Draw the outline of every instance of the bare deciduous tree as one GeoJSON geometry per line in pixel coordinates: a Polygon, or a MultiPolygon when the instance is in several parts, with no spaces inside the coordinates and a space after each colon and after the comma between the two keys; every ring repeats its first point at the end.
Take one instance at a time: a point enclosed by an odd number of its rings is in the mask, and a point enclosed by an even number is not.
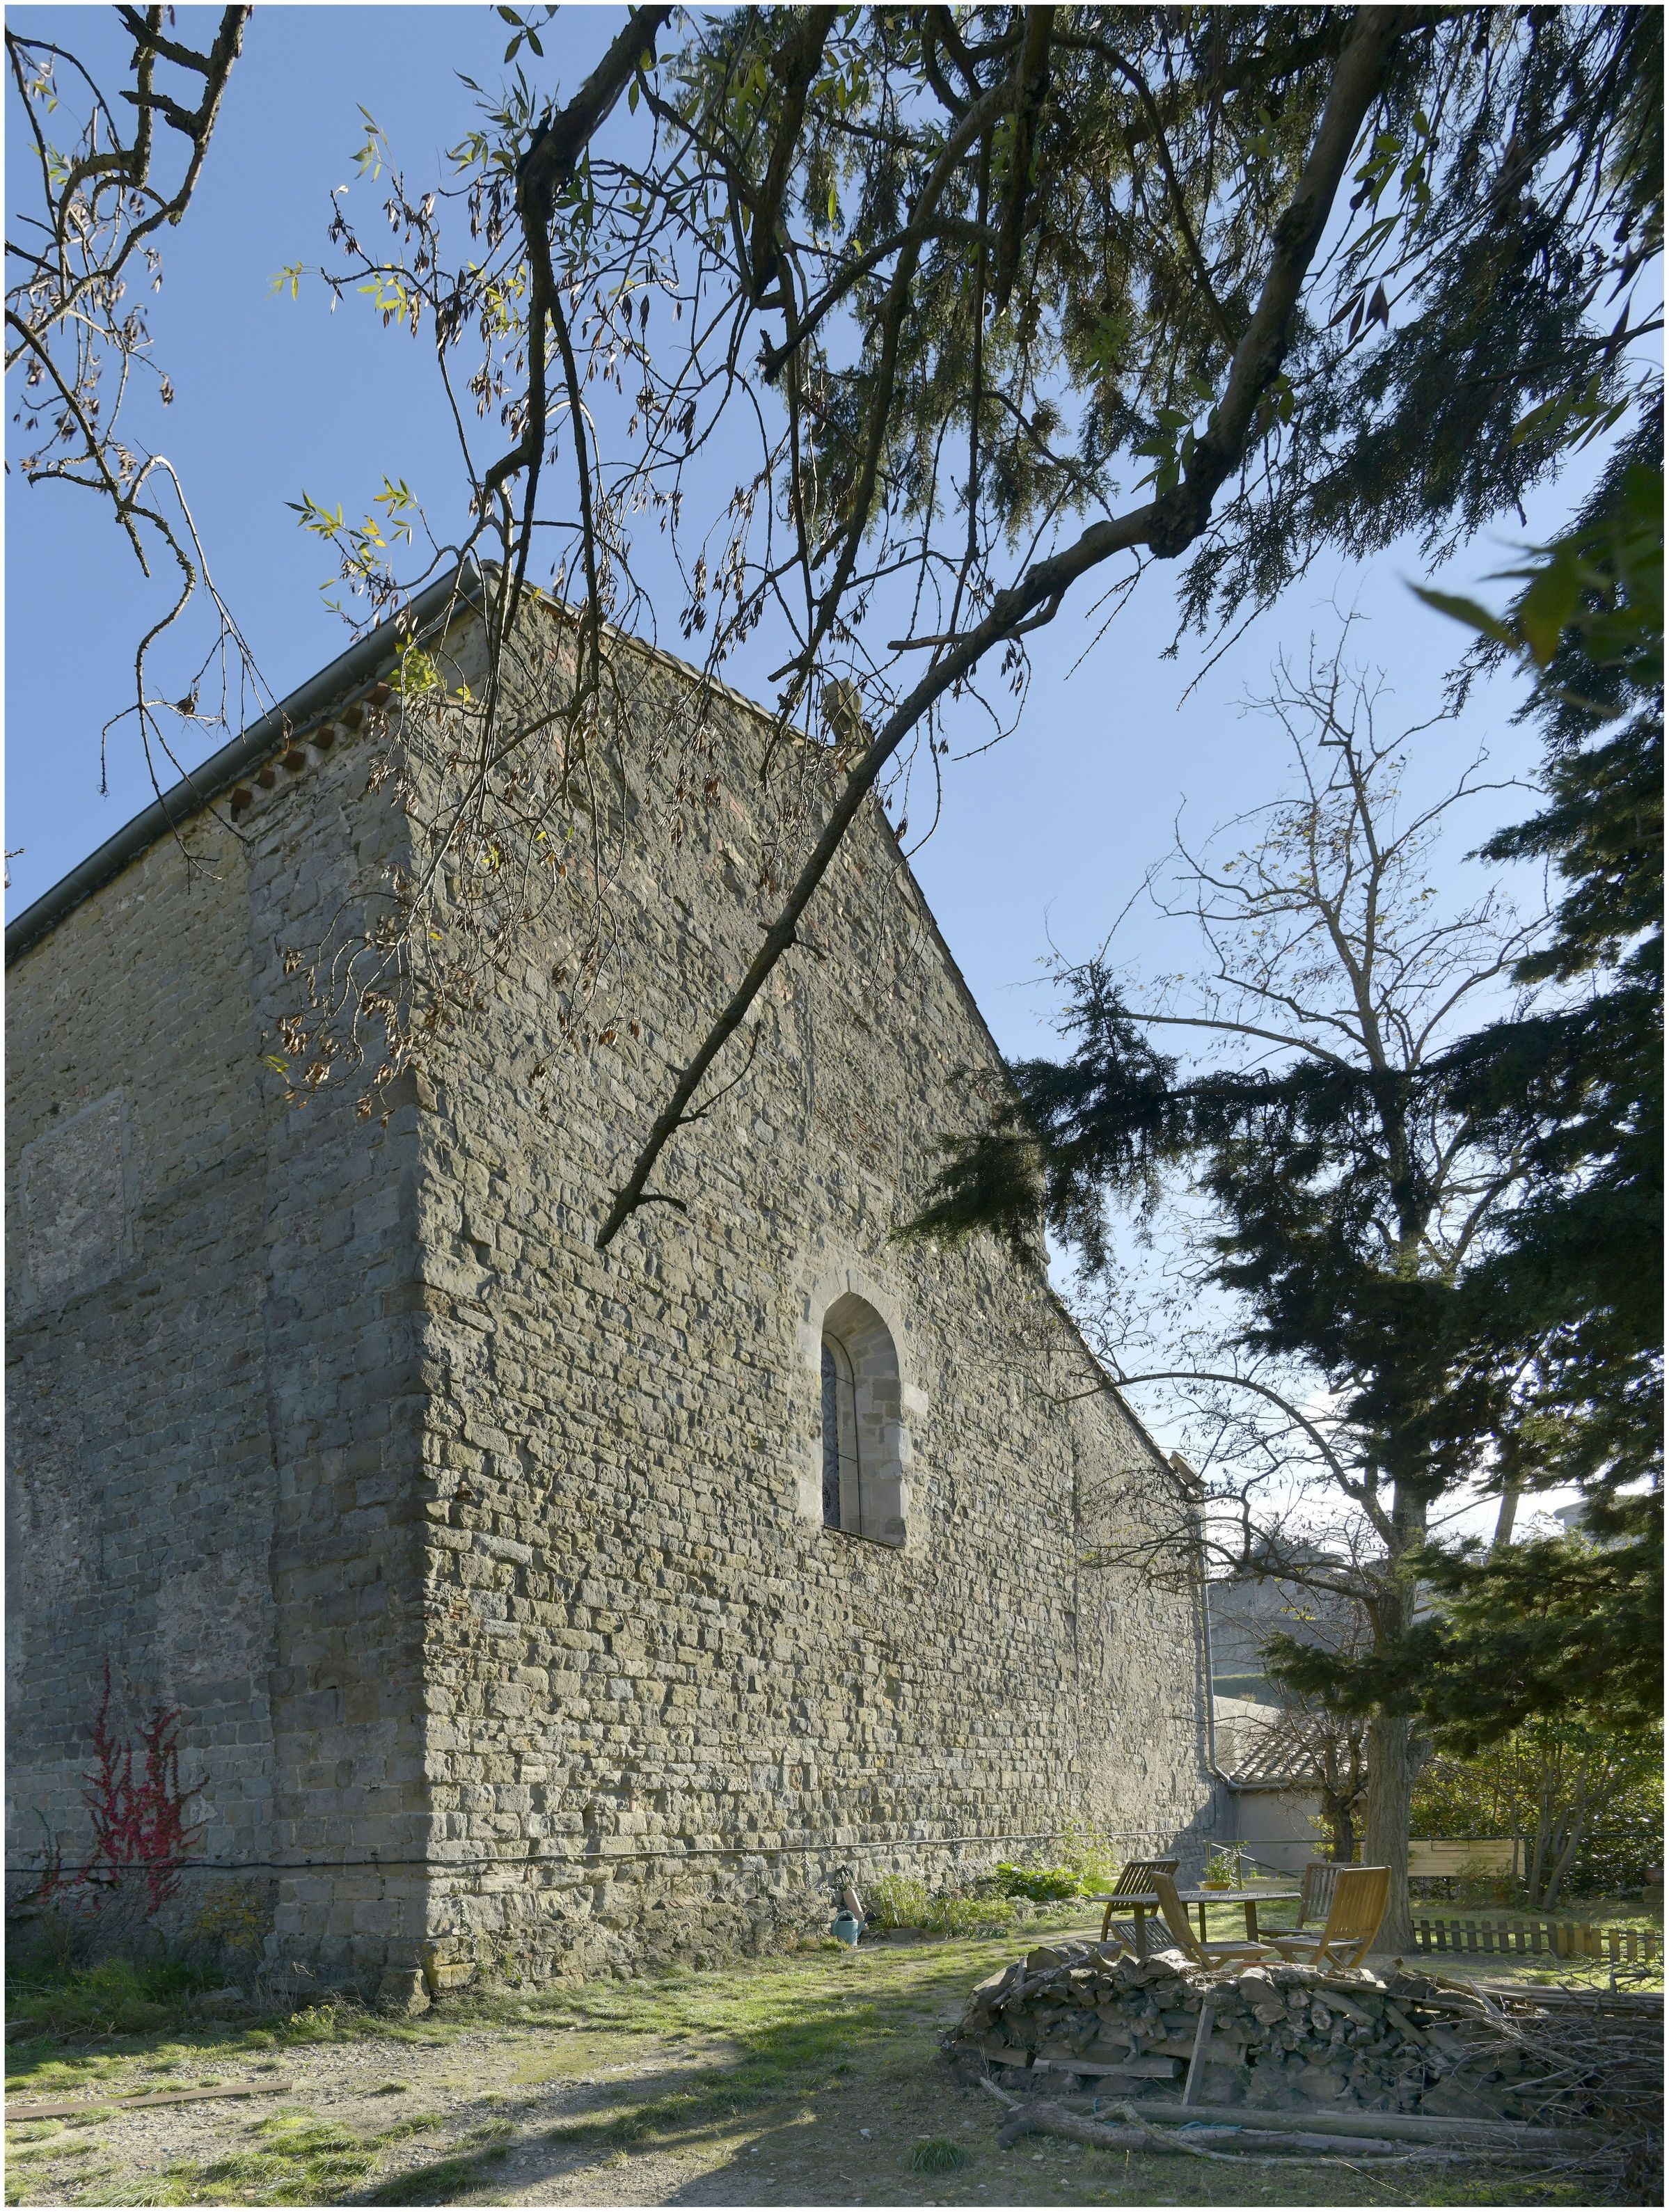
{"type": "MultiPolygon", "coordinates": [[[[1511,1396],[1512,1375],[1460,1382],[1445,1334],[1456,1285],[1488,1243],[1523,1165],[1481,1108],[1456,1099],[1442,1056],[1472,1022],[1530,1003],[1510,974],[1539,922],[1515,918],[1496,887],[1459,905],[1440,897],[1429,874],[1432,848],[1456,812],[1487,788],[1479,763],[1426,804],[1408,804],[1400,789],[1417,729],[1387,731],[1379,681],[1350,671],[1344,646],[1296,669],[1284,660],[1262,708],[1290,738],[1296,788],[1197,848],[1182,841],[1155,897],[1198,933],[1200,964],[1136,1004],[1117,991],[1103,963],[1071,973],[1073,1060],[1023,1063],[1016,1072],[1029,1127],[1003,1119],[956,1158],[916,1233],[954,1236],[987,1224],[1034,1234],[1039,1203],[1083,1256],[1087,1323],[1103,1370],[1123,1390],[1164,1385],[1163,1416],[1188,1451],[1167,1478],[1169,1512],[1108,1554],[1163,1578],[1188,1573],[1184,1529],[1198,1527],[1197,1571],[1293,1583],[1364,1623],[1363,1662],[1399,1644],[1417,1601],[1405,1561],[1446,1515],[1500,1482],[1487,1447],[1493,1391],[1511,1396]],[[1110,1194],[1133,1234],[1156,1233],[1155,1293],[1144,1300],[1117,1252],[1106,1209],[1110,1194]],[[1193,1047],[1186,1074],[1144,1041],[1145,1032],[1184,1036],[1193,1047]]],[[[1392,1868],[1405,1911],[1410,1793],[1420,1754],[1405,1712],[1386,1705],[1369,1722],[1365,1850],[1392,1868]]],[[[1408,1940],[1394,1916],[1387,1940],[1408,1940]]]]}

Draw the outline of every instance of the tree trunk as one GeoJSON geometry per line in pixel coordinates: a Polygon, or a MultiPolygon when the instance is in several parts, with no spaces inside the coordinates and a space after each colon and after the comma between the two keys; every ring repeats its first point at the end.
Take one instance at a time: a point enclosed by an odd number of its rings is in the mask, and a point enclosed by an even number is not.
{"type": "Polygon", "coordinates": [[[1368,1733],[1369,1778],[1363,1832],[1363,1863],[1387,1866],[1392,1873],[1386,1913],[1375,1948],[1379,1950],[1409,1953],[1414,1942],[1408,1887],[1409,1834],[1414,1775],[1411,1723],[1406,1717],[1379,1714],[1370,1719],[1368,1733]]]}
{"type": "Polygon", "coordinates": [[[1331,1831],[1332,1858],[1338,1863],[1348,1864],[1354,1859],[1356,1840],[1352,1814],[1354,1800],[1344,1802],[1335,1802],[1330,1794],[1324,1796],[1323,1810],[1331,1831]]]}
{"type": "Polygon", "coordinates": [[[1529,1904],[1533,1910],[1541,1905],[1544,1872],[1547,1861],[1553,1819],[1551,1784],[1545,1779],[1538,1797],[1537,1823],[1532,1843],[1527,1885],[1529,1904]]]}
{"type": "Polygon", "coordinates": [[[1541,1904],[1544,1910],[1552,1911],[1582,1836],[1587,1809],[1587,1771],[1579,1775],[1574,1802],[1561,1835],[1541,1904]]]}
{"type": "Polygon", "coordinates": [[[1563,1881],[1581,1839],[1582,1824],[1581,1815],[1574,1816],[1548,1881],[1540,1909],[1549,1911],[1555,1910],[1563,1881]]]}
{"type": "Polygon", "coordinates": [[[1520,1487],[1515,1480],[1510,1480],[1503,1486],[1498,1509],[1496,1525],[1490,1546],[1491,1557],[1499,1555],[1511,1547],[1520,1487]]]}

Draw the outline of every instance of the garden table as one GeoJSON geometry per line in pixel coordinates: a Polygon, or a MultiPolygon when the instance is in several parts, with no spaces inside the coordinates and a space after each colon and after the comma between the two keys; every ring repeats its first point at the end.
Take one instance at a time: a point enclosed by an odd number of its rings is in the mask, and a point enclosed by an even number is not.
{"type": "MultiPolygon", "coordinates": [[[[1206,1911],[1211,1905],[1241,1905],[1244,1908],[1247,1939],[1254,1943],[1259,1941],[1257,1920],[1258,1905],[1262,1902],[1298,1900],[1302,1893],[1298,1888],[1261,1887],[1226,1889],[1198,1887],[1179,1890],[1178,1895],[1184,1906],[1198,1907],[1201,1943],[1206,1941],[1206,1911]]],[[[1147,1958],[1147,1915],[1159,1911],[1159,1900],[1156,1893],[1114,1895],[1102,1893],[1089,1899],[1105,1904],[1102,1936],[1105,1942],[1114,1911],[1129,1911],[1132,1916],[1138,1957],[1147,1958]]]]}

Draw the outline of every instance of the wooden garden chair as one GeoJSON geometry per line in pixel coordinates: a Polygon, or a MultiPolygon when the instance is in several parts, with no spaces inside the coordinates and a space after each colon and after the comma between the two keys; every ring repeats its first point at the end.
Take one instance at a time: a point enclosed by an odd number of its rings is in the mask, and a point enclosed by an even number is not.
{"type": "Polygon", "coordinates": [[[1271,1939],[1281,1956],[1290,1963],[1356,1967],[1372,1948],[1387,1909],[1391,1877],[1388,1867],[1338,1866],[1325,1922],[1319,1933],[1278,1936],[1271,1939]]]}
{"type": "Polygon", "coordinates": [[[1152,1885],[1171,1942],[1196,1965],[1211,1966],[1232,1958],[1267,1959],[1272,1955],[1272,1942],[1263,1940],[1231,1942],[1213,1940],[1203,1942],[1194,1932],[1169,1872],[1155,1872],[1152,1885]]]}
{"type": "Polygon", "coordinates": [[[1144,1914],[1138,1912],[1136,1919],[1114,1923],[1114,1914],[1122,1906],[1138,1898],[1144,1903],[1155,1893],[1153,1878],[1156,1872],[1174,1875],[1180,1862],[1174,1857],[1127,1862],[1116,1880],[1111,1894],[1107,1898],[1100,1939],[1105,1944],[1111,1936],[1138,1958],[1145,1956],[1146,1944],[1141,1923],[1144,1914]]]}
{"type": "Polygon", "coordinates": [[[1309,1930],[1316,1923],[1324,1923],[1332,1903],[1335,1881],[1339,1869],[1339,1863],[1332,1861],[1311,1861],[1303,1868],[1301,1900],[1294,1932],[1309,1930]]]}

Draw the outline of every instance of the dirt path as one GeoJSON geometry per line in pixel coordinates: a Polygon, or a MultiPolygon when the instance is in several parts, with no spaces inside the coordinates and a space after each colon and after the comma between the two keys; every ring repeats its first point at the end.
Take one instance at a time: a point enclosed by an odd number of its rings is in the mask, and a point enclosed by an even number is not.
{"type": "Polygon", "coordinates": [[[195,2026],[170,2036],[11,2053],[10,2099],[85,2100],[86,2117],[9,2126],[7,2202],[31,2205],[433,2203],[544,2205],[1296,2204],[1575,2202],[1518,2172],[1417,2167],[1369,2173],[1342,2166],[1219,2167],[1174,2159],[1127,2158],[1035,2137],[999,2152],[995,2106],[954,2081],[938,2053],[938,2033],[957,2015],[968,1987],[1017,1948],[1005,1942],[924,1944],[759,1961],[701,1975],[484,1999],[410,2023],[314,2015],[273,2027],[195,2026]],[[271,2087],[272,2096],[124,2111],[95,2095],[239,2084],[271,2087]],[[932,2142],[942,2170],[918,2172],[912,2159],[932,2142]]]}
{"type": "Polygon", "coordinates": [[[913,2084],[852,2081],[729,2116],[716,2112],[649,2140],[631,2141],[635,2112],[676,2101],[737,2062],[736,2048],[719,2039],[629,2040],[577,2031],[506,2027],[459,2033],[437,2047],[376,2039],[291,2051],[280,2059],[143,2075],[143,2087],[282,2083],[273,2097],[130,2111],[88,2104],[88,2121],[13,2126],[7,2200],[12,2203],[454,2203],[557,2205],[1060,2203],[1065,2172],[1084,2163],[1076,2150],[995,2154],[992,2108],[956,2085],[932,2057],[913,2084]],[[919,2178],[908,2165],[916,2142],[935,2137],[959,2142],[975,2170],[919,2178]]]}

